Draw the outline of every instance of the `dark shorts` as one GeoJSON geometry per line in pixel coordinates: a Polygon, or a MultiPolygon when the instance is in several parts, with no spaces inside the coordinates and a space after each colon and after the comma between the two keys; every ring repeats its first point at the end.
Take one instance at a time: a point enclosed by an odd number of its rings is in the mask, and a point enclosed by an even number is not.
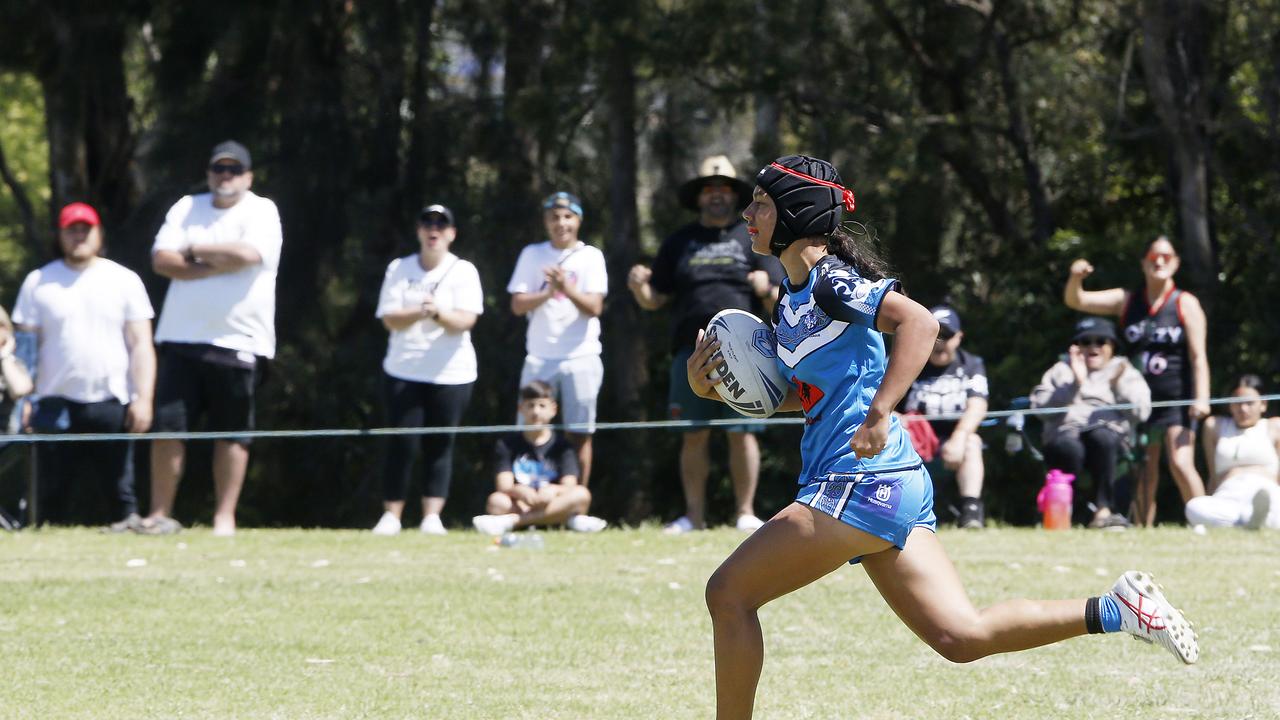
{"type": "MultiPolygon", "coordinates": [[[[700,421],[726,419],[740,419],[744,417],[735,411],[727,404],[700,397],[693,392],[688,383],[686,363],[693,350],[684,349],[676,352],[672,359],[669,374],[669,386],[668,409],[670,419],[700,421]]],[[[759,432],[764,426],[749,424],[718,426],[729,432],[759,432]]],[[[709,429],[705,427],[680,428],[686,432],[709,429]]]]}
{"type": "Polygon", "coordinates": [[[1156,431],[1162,438],[1164,428],[1176,426],[1191,427],[1188,405],[1177,406],[1153,407],[1148,419],[1144,424],[1144,429],[1149,433],[1156,431]]]}
{"type": "MultiPolygon", "coordinates": [[[[159,351],[153,430],[159,432],[186,432],[198,425],[203,417],[205,430],[218,432],[252,430],[255,426],[255,393],[258,377],[256,362],[247,368],[244,363],[215,361],[211,356],[194,353],[188,348],[176,348],[169,344],[161,344],[159,351]]],[[[235,441],[248,445],[249,438],[240,438],[235,441]]]]}

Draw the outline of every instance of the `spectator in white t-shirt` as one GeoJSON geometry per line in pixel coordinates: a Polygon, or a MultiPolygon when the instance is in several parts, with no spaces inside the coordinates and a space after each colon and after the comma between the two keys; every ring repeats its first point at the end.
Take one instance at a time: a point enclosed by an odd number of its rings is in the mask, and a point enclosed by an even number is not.
{"type": "MultiPolygon", "coordinates": [[[[158,323],[159,363],[156,405],[156,430],[181,433],[193,428],[203,416],[209,431],[241,431],[254,429],[255,394],[261,364],[275,356],[275,284],[282,243],[281,222],[275,203],[250,191],[253,177],[250,153],[238,143],[230,140],[214,147],[206,174],[210,192],[183,197],[170,209],[152,247],[153,271],[171,280],[158,323]]],[[[215,496],[213,534],[227,536],[236,531],[235,511],[249,459],[249,443],[246,439],[214,440],[213,465],[215,496]]],[[[151,463],[152,483],[151,512],[144,524],[148,533],[170,533],[182,528],[171,516],[185,457],[185,443],[179,440],[153,440],[151,463]]]]}
{"type": "MultiPolygon", "coordinates": [[[[390,262],[381,289],[376,315],[391,334],[383,364],[389,420],[393,427],[457,427],[469,403],[477,374],[476,356],[469,334],[483,310],[483,294],[476,266],[449,252],[457,233],[451,210],[435,203],[421,210],[417,230],[420,251],[390,262]]],[[[434,536],[447,533],[440,518],[451,485],[454,433],[393,436],[383,472],[384,513],[372,531],[379,535],[394,535],[401,531],[401,519],[414,462],[420,448],[425,460],[420,531],[434,536]]]]}
{"type": "MultiPolygon", "coordinates": [[[[27,420],[28,427],[38,433],[83,433],[146,432],[151,425],[155,367],[151,323],[154,313],[140,277],[132,271],[101,256],[105,244],[98,213],[86,203],[71,203],[59,214],[57,250],[60,257],[27,275],[19,292],[13,317],[18,329],[36,334],[38,353],[36,385],[37,403],[27,420]]],[[[136,527],[139,521],[133,480],[132,442],[90,442],[82,443],[43,443],[37,446],[38,504],[42,518],[59,524],[75,520],[75,495],[86,489],[74,486],[81,480],[92,479],[112,503],[109,520],[118,531],[136,527]]]]}
{"type": "Polygon", "coordinates": [[[524,247],[508,284],[513,314],[528,317],[525,359],[519,383],[521,388],[538,379],[556,389],[563,422],[579,426],[565,434],[577,451],[583,487],[588,484],[592,462],[592,436],[595,424],[597,400],[603,378],[599,318],[609,286],[603,252],[577,238],[584,213],[580,200],[569,192],[556,192],[543,201],[543,218],[548,240],[524,247]]]}

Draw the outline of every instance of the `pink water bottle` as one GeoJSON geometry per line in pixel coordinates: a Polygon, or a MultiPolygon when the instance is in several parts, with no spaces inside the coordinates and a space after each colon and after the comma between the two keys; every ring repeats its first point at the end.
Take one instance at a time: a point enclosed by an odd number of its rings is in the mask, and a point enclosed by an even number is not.
{"type": "Polygon", "coordinates": [[[1071,525],[1073,498],[1072,483],[1076,476],[1052,468],[1046,476],[1044,485],[1037,496],[1037,505],[1043,517],[1042,526],[1048,530],[1070,529],[1071,525]]]}

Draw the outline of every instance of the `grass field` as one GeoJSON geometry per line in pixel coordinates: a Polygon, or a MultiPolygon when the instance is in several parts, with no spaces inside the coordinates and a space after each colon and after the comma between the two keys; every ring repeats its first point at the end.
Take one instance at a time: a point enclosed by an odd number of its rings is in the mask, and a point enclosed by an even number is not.
{"type": "MultiPolygon", "coordinates": [[[[497,548],[473,532],[456,531],[441,539],[410,533],[392,539],[345,531],[245,531],[230,541],[197,529],[172,537],[105,536],[85,529],[0,534],[0,718],[706,718],[714,715],[710,623],[702,602],[704,580],[742,537],[730,529],[669,538],[650,527],[585,536],[550,531],[543,549],[497,548]]],[[[966,533],[944,530],[943,539],[979,605],[1014,596],[1071,597],[1098,594],[1129,566],[1150,569],[1199,628],[1203,656],[1198,666],[1184,667],[1165,651],[1122,637],[1087,637],[1053,647],[956,666],[939,658],[896,621],[859,568],[849,567],[763,609],[766,657],[757,718],[1280,718],[1280,535],[1222,531],[1202,536],[1172,528],[1114,534],[1005,529],[966,533]]]]}

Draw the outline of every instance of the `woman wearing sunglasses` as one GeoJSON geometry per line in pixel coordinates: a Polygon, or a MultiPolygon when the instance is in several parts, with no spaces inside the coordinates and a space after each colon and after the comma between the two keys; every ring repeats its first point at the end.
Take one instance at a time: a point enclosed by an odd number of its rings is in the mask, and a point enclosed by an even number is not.
{"type": "Polygon", "coordinates": [[[1130,525],[1124,514],[1128,488],[1118,486],[1116,475],[1117,461],[1129,445],[1134,427],[1150,415],[1150,391],[1142,376],[1125,357],[1115,355],[1117,340],[1113,323],[1102,318],[1088,317],[1078,322],[1066,357],[1048,370],[1031,394],[1031,407],[1066,407],[1066,413],[1044,416],[1043,450],[1048,465],[1079,477],[1087,469],[1095,485],[1094,514],[1088,525],[1093,528],[1124,528],[1130,525]],[[1125,410],[1109,409],[1116,404],[1132,404],[1134,408],[1125,410]]]}
{"type": "Polygon", "coordinates": [[[1154,525],[1161,445],[1167,447],[1169,466],[1184,503],[1204,494],[1204,485],[1194,463],[1195,425],[1209,414],[1209,372],[1206,348],[1206,316],[1196,296],[1176,287],[1173,279],[1181,262],[1168,238],[1160,235],[1148,244],[1141,265],[1145,281],[1142,287],[1129,290],[1118,288],[1096,291],[1083,290],[1083,280],[1095,270],[1085,258],[1073,262],[1063,297],[1067,306],[1083,313],[1115,317],[1121,321],[1124,338],[1149,387],[1153,401],[1183,400],[1194,397],[1194,404],[1155,408],[1144,427],[1149,435],[1144,469],[1135,494],[1135,523],[1144,526],[1154,525]]]}

